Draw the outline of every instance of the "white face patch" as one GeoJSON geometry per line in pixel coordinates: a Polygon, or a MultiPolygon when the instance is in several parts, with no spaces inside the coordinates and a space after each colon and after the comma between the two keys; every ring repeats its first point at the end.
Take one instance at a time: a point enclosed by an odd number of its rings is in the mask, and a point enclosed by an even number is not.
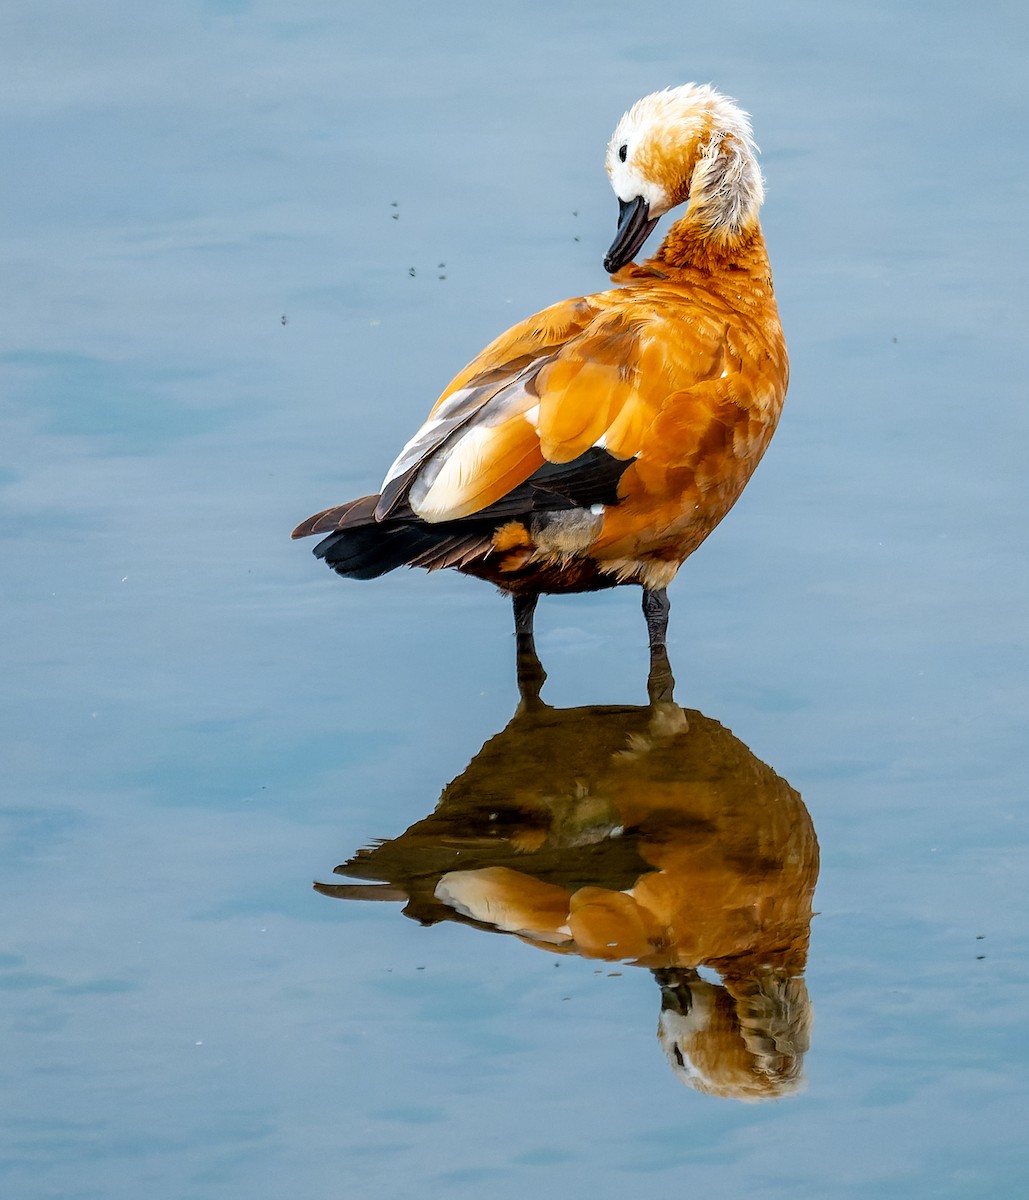
{"type": "Polygon", "coordinates": [[[691,987],[692,1005],[689,1012],[684,1014],[667,1009],[662,1010],[659,1018],[658,1037],[676,1074],[685,1082],[693,1085],[698,1083],[704,1088],[710,1087],[712,1082],[691,1059],[690,1048],[695,1039],[702,1037],[711,1021],[713,1006],[709,993],[713,990],[710,984],[691,987]]]}
{"type": "Polygon", "coordinates": [[[671,199],[660,185],[646,177],[628,157],[624,164],[616,158],[615,166],[608,169],[612,185],[618,199],[627,203],[639,197],[647,201],[650,218],[660,217],[672,207],[671,199]]]}

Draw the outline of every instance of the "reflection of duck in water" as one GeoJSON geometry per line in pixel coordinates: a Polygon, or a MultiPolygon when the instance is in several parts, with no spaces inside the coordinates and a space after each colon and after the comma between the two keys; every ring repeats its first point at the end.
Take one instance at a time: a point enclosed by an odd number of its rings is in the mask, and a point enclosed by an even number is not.
{"type": "Polygon", "coordinates": [[[538,703],[524,707],[445,790],[435,811],[397,838],[359,852],[336,872],[378,884],[315,885],[322,893],[340,898],[405,900],[405,913],[427,925],[447,919],[517,936],[539,948],[606,961],[623,960],[651,969],[663,993],[659,1036],[677,1076],[702,1091],[749,1100],[785,1095],[799,1084],[811,1014],[803,978],[818,863],[816,835],[801,797],[718,722],[671,704],[555,710],[538,703]],[[719,983],[699,975],[698,967],[716,973],[719,983]]]}

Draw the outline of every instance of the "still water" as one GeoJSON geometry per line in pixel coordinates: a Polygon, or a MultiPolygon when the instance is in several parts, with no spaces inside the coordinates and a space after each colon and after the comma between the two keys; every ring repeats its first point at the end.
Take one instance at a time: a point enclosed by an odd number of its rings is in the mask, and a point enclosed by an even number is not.
{"type": "Polygon", "coordinates": [[[1029,1193],[1026,742],[1027,608],[1024,358],[1026,15],[1021,4],[791,3],[638,11],[614,3],[473,5],[203,2],[150,6],[11,0],[0,15],[3,287],[0,507],[3,570],[2,1151],[2,1194],[27,1199],[562,1196],[1022,1197],[1029,1193]],[[770,451],[739,505],[672,586],[676,704],[647,709],[645,637],[635,590],[544,600],[536,618],[546,706],[519,705],[508,604],[475,580],[403,572],[367,585],[336,580],[287,534],[310,511],[370,490],[454,371],[506,325],[554,300],[600,288],[616,210],[601,165],[616,118],[640,94],[689,79],[713,82],[752,112],[770,191],[763,220],[794,370],[786,412],[770,451]],[[649,887],[673,934],[655,950],[639,899],[649,887]]]}

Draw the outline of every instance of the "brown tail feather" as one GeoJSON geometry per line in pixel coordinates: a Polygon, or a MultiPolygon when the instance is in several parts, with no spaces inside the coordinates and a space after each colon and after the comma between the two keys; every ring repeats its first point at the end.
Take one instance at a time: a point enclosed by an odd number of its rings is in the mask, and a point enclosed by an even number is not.
{"type": "Polygon", "coordinates": [[[297,539],[319,533],[328,533],[341,529],[374,523],[374,511],[379,498],[378,494],[359,498],[317,513],[302,522],[292,533],[291,538],[297,539]]]}
{"type": "Polygon", "coordinates": [[[431,570],[443,569],[461,565],[465,562],[487,554],[491,545],[489,532],[480,531],[465,533],[455,533],[443,538],[435,545],[409,560],[409,565],[431,570]]]}

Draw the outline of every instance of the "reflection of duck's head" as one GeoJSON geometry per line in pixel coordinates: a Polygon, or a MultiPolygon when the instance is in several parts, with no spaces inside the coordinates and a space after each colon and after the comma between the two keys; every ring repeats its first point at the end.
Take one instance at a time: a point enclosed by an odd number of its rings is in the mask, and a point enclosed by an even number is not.
{"type": "Polygon", "coordinates": [[[670,703],[646,707],[524,708],[445,790],[435,811],[398,838],[360,852],[337,872],[378,883],[381,890],[366,885],[315,885],[337,898],[405,898],[407,914],[427,924],[447,918],[518,936],[538,948],[600,960],[629,962],[653,970],[663,991],[660,1037],[678,1076],[701,1090],[748,1099],[782,1095],[797,1085],[810,1014],[802,981],[819,859],[814,831],[800,796],[719,723],[670,703]],[[699,966],[718,973],[721,984],[708,983],[696,972],[699,966]]]}
{"type": "Polygon", "coordinates": [[[712,1095],[751,1101],[783,1097],[796,1091],[800,1085],[803,1059],[809,1043],[811,1009],[803,977],[772,968],[756,969],[752,973],[727,977],[719,985],[708,981],[692,970],[670,970],[655,972],[663,994],[658,1036],[676,1076],[693,1088],[712,1095]]]}

